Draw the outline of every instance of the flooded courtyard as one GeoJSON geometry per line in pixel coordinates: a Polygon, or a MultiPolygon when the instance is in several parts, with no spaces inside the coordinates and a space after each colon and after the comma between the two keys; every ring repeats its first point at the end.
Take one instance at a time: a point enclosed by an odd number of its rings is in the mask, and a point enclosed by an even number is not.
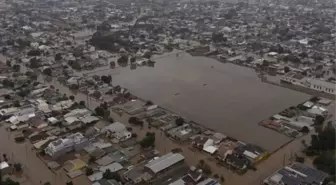
{"type": "Polygon", "coordinates": [[[261,82],[257,75],[253,69],[238,66],[231,64],[223,64],[213,59],[202,57],[193,57],[185,53],[178,56],[174,54],[168,54],[164,56],[160,56],[155,59],[155,67],[138,67],[134,70],[130,70],[129,67],[103,70],[97,70],[96,75],[112,75],[112,83],[129,89],[131,93],[144,99],[152,101],[161,106],[196,122],[240,140],[258,145],[270,151],[274,150],[291,139],[264,127],[259,126],[258,122],[284,109],[302,102],[308,99],[309,95],[261,82]]]}

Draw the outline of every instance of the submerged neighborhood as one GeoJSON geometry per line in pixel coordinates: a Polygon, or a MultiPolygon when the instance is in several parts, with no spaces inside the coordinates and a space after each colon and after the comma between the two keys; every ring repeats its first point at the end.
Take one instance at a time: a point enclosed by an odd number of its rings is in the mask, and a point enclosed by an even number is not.
{"type": "Polygon", "coordinates": [[[0,94],[0,152],[0,182],[5,185],[64,185],[222,185],[227,184],[252,185],[256,184],[273,185],[310,185],[335,184],[335,74],[336,70],[335,55],[336,30],[333,26],[335,11],[331,6],[333,2],[299,1],[208,2],[178,1],[70,1],[36,0],[18,1],[1,3],[0,11],[4,13],[1,19],[0,94]]]}

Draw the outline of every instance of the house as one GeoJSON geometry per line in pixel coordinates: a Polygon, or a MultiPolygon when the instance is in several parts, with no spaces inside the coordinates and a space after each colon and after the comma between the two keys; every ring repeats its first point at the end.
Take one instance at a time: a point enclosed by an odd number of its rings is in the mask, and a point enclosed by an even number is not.
{"type": "Polygon", "coordinates": [[[22,122],[26,122],[27,121],[31,118],[35,117],[36,116],[35,113],[29,113],[25,114],[19,115],[15,115],[11,116],[9,119],[5,120],[13,125],[16,125],[22,122]]]}
{"type": "Polygon", "coordinates": [[[72,125],[81,121],[76,117],[67,117],[63,120],[65,121],[65,125],[72,125]]]}
{"type": "Polygon", "coordinates": [[[105,166],[100,167],[99,170],[99,171],[104,172],[107,170],[110,170],[112,172],[117,172],[123,169],[123,166],[119,163],[116,162],[109,164],[105,166]]]}
{"type": "Polygon", "coordinates": [[[1,175],[5,175],[11,173],[12,170],[8,163],[5,161],[1,162],[0,161],[0,165],[1,175]]]}
{"type": "Polygon", "coordinates": [[[210,154],[214,154],[218,149],[218,148],[215,144],[213,139],[208,139],[204,145],[203,146],[203,151],[204,151],[210,154]]]}
{"type": "Polygon", "coordinates": [[[107,155],[95,161],[96,164],[100,166],[106,166],[112,163],[113,162],[115,161],[109,156],[107,155]]]}
{"type": "Polygon", "coordinates": [[[243,173],[247,171],[247,169],[249,162],[244,156],[236,153],[232,153],[227,155],[224,162],[232,168],[236,170],[239,172],[243,173]]]}
{"type": "Polygon", "coordinates": [[[313,107],[307,110],[307,112],[315,117],[318,116],[327,117],[328,115],[329,114],[327,109],[321,106],[315,105],[313,107]]]}
{"type": "Polygon", "coordinates": [[[128,171],[124,173],[124,178],[128,181],[134,184],[137,184],[143,182],[148,182],[152,179],[152,175],[151,175],[147,172],[146,172],[142,166],[138,166],[133,168],[128,170],[128,171]]]}
{"type": "Polygon", "coordinates": [[[227,140],[223,142],[219,145],[217,155],[217,159],[221,161],[225,161],[225,157],[226,158],[228,154],[232,154],[237,146],[236,142],[231,140],[227,140]]]}
{"type": "Polygon", "coordinates": [[[49,124],[51,124],[52,125],[57,123],[58,121],[58,119],[54,117],[51,117],[47,119],[49,124]]]}
{"type": "Polygon", "coordinates": [[[80,117],[79,120],[84,123],[87,124],[95,122],[99,120],[99,118],[95,116],[87,115],[86,116],[80,117]]]}
{"type": "Polygon", "coordinates": [[[64,118],[71,117],[80,117],[84,116],[88,114],[91,114],[91,111],[87,109],[75,109],[73,110],[68,113],[64,115],[64,118]]]}
{"type": "Polygon", "coordinates": [[[1,109],[0,111],[0,115],[1,117],[5,117],[10,116],[20,111],[20,109],[16,107],[10,107],[12,108],[1,109]]]}
{"type": "Polygon", "coordinates": [[[164,173],[173,169],[175,168],[173,167],[179,166],[184,164],[184,157],[182,154],[178,153],[169,153],[160,157],[149,162],[145,165],[145,170],[154,176],[160,174],[164,173]]]}
{"type": "Polygon", "coordinates": [[[220,184],[217,180],[210,178],[208,178],[196,184],[199,185],[220,185],[220,184]]]}
{"type": "Polygon", "coordinates": [[[173,139],[176,140],[181,141],[185,141],[189,139],[189,137],[193,135],[194,133],[194,128],[189,124],[183,124],[183,125],[172,129],[168,131],[167,130],[167,135],[173,139]]]}
{"type": "Polygon", "coordinates": [[[73,150],[78,151],[83,149],[89,143],[88,139],[84,137],[81,133],[75,133],[63,139],[64,138],[60,138],[50,143],[49,143],[48,147],[45,148],[45,153],[49,155],[53,158],[57,158],[62,155],[73,150]]]}
{"type": "Polygon", "coordinates": [[[105,127],[101,130],[101,132],[110,134],[112,136],[120,141],[124,141],[131,138],[132,134],[131,132],[127,131],[127,129],[125,125],[119,122],[115,122],[105,127]]]}
{"type": "Polygon", "coordinates": [[[60,111],[70,108],[74,103],[74,101],[70,100],[66,100],[59,102],[52,106],[52,110],[56,111],[60,111]]]}
{"type": "Polygon", "coordinates": [[[63,168],[64,168],[65,171],[69,173],[80,170],[86,167],[87,167],[87,165],[83,160],[79,159],[73,159],[75,160],[71,160],[67,161],[63,168]]]}
{"type": "Polygon", "coordinates": [[[92,185],[120,185],[120,183],[113,179],[109,180],[103,179],[101,179],[99,180],[92,185]]]}
{"type": "Polygon", "coordinates": [[[203,149],[204,145],[207,141],[209,138],[205,136],[203,136],[199,135],[201,136],[196,136],[192,142],[192,146],[201,150],[203,149]]]}
{"type": "Polygon", "coordinates": [[[260,147],[255,145],[242,143],[243,142],[238,142],[238,145],[235,151],[237,154],[245,156],[245,157],[253,163],[256,163],[265,158],[268,154],[269,153],[260,147]]]}
{"type": "Polygon", "coordinates": [[[262,184],[269,185],[282,185],[284,184],[289,185],[310,184],[322,185],[324,181],[328,176],[327,174],[316,169],[300,163],[295,163],[290,166],[287,166],[278,170],[273,174],[265,179],[262,184]]]}
{"type": "Polygon", "coordinates": [[[98,181],[99,180],[103,178],[103,172],[97,171],[99,172],[96,172],[93,174],[89,176],[88,175],[88,179],[92,182],[98,181]]]}
{"type": "Polygon", "coordinates": [[[32,127],[41,129],[39,128],[42,128],[49,126],[47,125],[49,124],[40,118],[38,117],[33,117],[29,119],[29,125],[32,127]]]}

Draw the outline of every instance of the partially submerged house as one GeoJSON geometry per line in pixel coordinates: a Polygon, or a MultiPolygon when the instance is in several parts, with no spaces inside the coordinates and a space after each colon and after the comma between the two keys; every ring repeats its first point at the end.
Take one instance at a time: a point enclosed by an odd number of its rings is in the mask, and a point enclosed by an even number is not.
{"type": "Polygon", "coordinates": [[[184,157],[182,154],[178,153],[169,153],[160,157],[149,162],[145,165],[145,170],[151,174],[151,175],[155,176],[160,174],[165,173],[171,170],[174,170],[175,167],[179,166],[184,164],[184,157]]]}
{"type": "Polygon", "coordinates": [[[87,146],[89,142],[87,138],[86,138],[80,133],[77,133],[70,135],[67,137],[63,139],[64,138],[60,138],[50,143],[49,143],[48,147],[45,148],[45,153],[49,155],[53,158],[57,158],[62,155],[73,150],[77,151],[81,150],[86,146],[87,146]]]}
{"type": "Polygon", "coordinates": [[[101,132],[106,133],[114,138],[115,138],[120,141],[124,141],[131,138],[132,134],[131,132],[127,131],[127,129],[125,125],[119,122],[115,122],[105,127],[101,130],[101,132]]]}

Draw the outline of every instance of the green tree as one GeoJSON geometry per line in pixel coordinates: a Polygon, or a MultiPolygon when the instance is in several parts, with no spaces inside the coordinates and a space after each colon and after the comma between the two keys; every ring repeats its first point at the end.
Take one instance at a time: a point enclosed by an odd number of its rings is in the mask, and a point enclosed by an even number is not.
{"type": "Polygon", "coordinates": [[[85,101],[80,101],[79,104],[84,107],[85,107],[86,104],[85,101]]]}
{"type": "Polygon", "coordinates": [[[86,171],[86,176],[89,176],[93,174],[94,172],[92,168],[87,168],[86,171]]]}
{"type": "Polygon", "coordinates": [[[286,73],[290,72],[290,68],[287,66],[284,67],[284,72],[286,73]]]}
{"type": "Polygon", "coordinates": [[[62,59],[62,54],[61,53],[57,53],[55,56],[55,61],[58,61],[62,59]]]}
{"type": "Polygon", "coordinates": [[[184,122],[185,122],[183,118],[180,117],[175,120],[175,124],[178,126],[182,126],[184,122]]]}
{"type": "Polygon", "coordinates": [[[13,106],[16,107],[20,107],[21,106],[19,101],[17,100],[13,102],[13,106]]]}
{"type": "Polygon", "coordinates": [[[12,180],[8,178],[4,181],[3,180],[1,185],[20,185],[20,183],[12,180]]]}
{"type": "Polygon", "coordinates": [[[130,60],[131,63],[135,63],[136,62],[136,58],[135,57],[131,57],[130,60]]]}
{"type": "Polygon", "coordinates": [[[140,146],[143,148],[147,148],[153,146],[154,146],[155,142],[155,133],[147,132],[146,136],[140,141],[140,146]]]}
{"type": "Polygon", "coordinates": [[[43,70],[43,74],[47,75],[48,76],[52,76],[52,69],[51,68],[47,68],[43,70]]]}
{"type": "Polygon", "coordinates": [[[11,63],[11,62],[12,61],[8,60],[7,59],[6,64],[9,68],[10,67],[12,66],[11,63]]]}
{"type": "Polygon", "coordinates": [[[22,170],[22,165],[19,163],[15,163],[14,166],[15,171],[17,172],[21,172],[22,170]]]}
{"type": "Polygon", "coordinates": [[[15,72],[19,72],[20,70],[20,65],[16,64],[12,66],[13,71],[15,72]]]}
{"type": "Polygon", "coordinates": [[[110,84],[112,80],[112,76],[110,75],[106,76],[101,76],[101,81],[102,81],[107,84],[110,84]]]}
{"type": "Polygon", "coordinates": [[[37,80],[37,74],[31,71],[28,71],[24,74],[27,76],[32,80],[37,80]]]}
{"type": "Polygon", "coordinates": [[[317,115],[314,120],[314,124],[319,125],[323,124],[325,120],[325,118],[323,116],[319,115],[317,115]]]}
{"type": "Polygon", "coordinates": [[[120,175],[116,172],[111,172],[108,168],[103,174],[103,178],[106,179],[113,179],[117,181],[120,181],[121,179],[120,175]]]}
{"type": "Polygon", "coordinates": [[[8,87],[13,88],[15,84],[14,85],[14,81],[13,83],[12,81],[8,79],[4,79],[2,82],[2,84],[4,87],[8,87]]]}
{"type": "Polygon", "coordinates": [[[69,99],[73,101],[75,100],[75,98],[72,94],[70,97],[69,95],[69,99]]]}

